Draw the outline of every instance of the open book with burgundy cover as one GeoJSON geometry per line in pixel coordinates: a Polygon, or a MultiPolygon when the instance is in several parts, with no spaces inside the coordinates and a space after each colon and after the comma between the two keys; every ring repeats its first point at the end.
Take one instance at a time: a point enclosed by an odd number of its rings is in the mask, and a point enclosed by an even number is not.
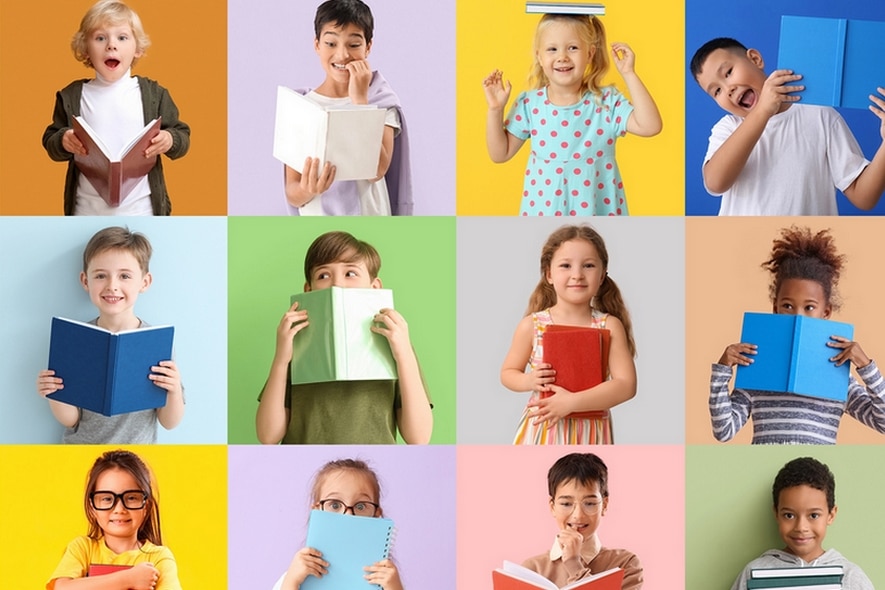
{"type": "MultiPolygon", "coordinates": [[[[572,392],[579,392],[600,384],[607,379],[610,342],[610,331],[607,329],[551,324],[546,326],[542,336],[543,356],[542,362],[550,364],[556,372],[554,384],[572,392]]],[[[569,414],[568,418],[598,418],[604,416],[605,411],[587,411],[569,414]]],[[[552,392],[541,392],[541,398],[552,396],[552,392]]]]}
{"type": "Polygon", "coordinates": [[[90,564],[87,573],[87,577],[91,577],[114,573],[120,571],[132,568],[132,565],[97,564],[90,564]]]}
{"type": "Polygon", "coordinates": [[[147,158],[143,155],[161,129],[161,118],[154,119],[149,123],[118,153],[112,153],[97,134],[82,117],[73,117],[72,126],[75,135],[88,151],[86,155],[75,154],[74,162],[81,174],[85,176],[110,207],[117,207],[123,201],[139,182],[141,178],[148,174],[156,164],[158,156],[147,158]]]}

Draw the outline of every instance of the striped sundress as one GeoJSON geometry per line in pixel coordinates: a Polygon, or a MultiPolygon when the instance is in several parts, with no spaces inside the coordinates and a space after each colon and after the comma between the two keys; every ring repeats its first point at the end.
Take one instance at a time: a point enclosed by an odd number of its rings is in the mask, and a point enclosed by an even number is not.
{"type": "MultiPolygon", "coordinates": [[[[519,422],[513,444],[613,444],[613,431],[610,411],[582,412],[582,417],[567,417],[548,427],[548,424],[532,425],[533,415],[527,405],[519,422]]],[[[534,368],[540,363],[543,357],[542,340],[546,326],[553,323],[550,309],[531,314],[534,328],[532,353],[529,367],[534,368]]],[[[591,327],[604,329],[608,315],[593,309],[591,327]]],[[[539,392],[533,392],[529,402],[539,399],[539,392]]]]}

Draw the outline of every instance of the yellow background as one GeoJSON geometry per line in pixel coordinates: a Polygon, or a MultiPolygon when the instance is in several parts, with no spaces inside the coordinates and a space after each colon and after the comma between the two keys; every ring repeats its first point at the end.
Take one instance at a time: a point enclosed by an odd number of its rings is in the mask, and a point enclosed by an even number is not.
{"type": "MultiPolygon", "coordinates": [[[[711,364],[718,361],[727,346],[740,341],[742,317],[745,311],[769,312],[773,309],[769,296],[770,273],[760,267],[769,257],[773,240],[779,235],[779,229],[793,225],[808,226],[814,231],[830,228],[839,252],[847,257],[838,289],[842,300],[842,308],[831,315],[831,319],[854,324],[854,338],[870,358],[879,359],[885,348],[885,316],[881,313],[880,296],[875,286],[880,279],[881,254],[885,248],[881,219],[857,217],[851,218],[825,217],[719,217],[719,218],[686,218],[686,444],[720,444],[713,437],[708,405],[711,364]]],[[[837,443],[883,444],[883,435],[844,414],[838,433],[837,443]]],[[[748,443],[752,440],[752,423],[748,423],[731,442],[748,443]]]]}
{"type": "MultiPolygon", "coordinates": [[[[94,70],[85,67],[73,57],[69,43],[93,0],[59,2],[5,1],[0,4],[0,35],[3,47],[0,57],[3,89],[0,110],[1,129],[0,138],[0,213],[7,215],[62,215],[64,184],[67,162],[52,162],[41,143],[42,133],[51,122],[56,92],[75,80],[94,77],[94,70]]],[[[224,0],[207,0],[203,2],[182,2],[174,0],[134,0],[128,3],[139,15],[152,44],[143,58],[132,69],[132,74],[155,79],[169,91],[180,112],[180,118],[191,127],[191,145],[188,153],[176,161],[162,155],[165,178],[175,215],[225,215],[227,210],[226,148],[227,140],[227,12],[224,0]]]]}
{"type": "MultiPolygon", "coordinates": [[[[83,502],[86,477],[95,459],[105,451],[120,448],[115,446],[48,445],[44,446],[0,446],[0,521],[2,525],[3,545],[0,551],[0,568],[3,588],[36,590],[44,587],[71,540],[88,532],[83,502]]],[[[140,456],[153,470],[158,485],[163,544],[173,552],[179,569],[179,579],[183,588],[227,588],[227,448],[223,446],[154,446],[126,446],[140,456]]]]}
{"type": "MultiPolygon", "coordinates": [[[[485,134],[487,108],[482,81],[492,70],[501,69],[512,85],[511,100],[527,87],[527,79],[533,60],[534,31],[541,15],[525,15],[525,0],[495,0],[486,2],[457,2],[457,215],[518,215],[525,169],[530,148],[529,142],[506,164],[494,164],[487,154],[485,134]]],[[[683,215],[684,208],[684,2],[663,2],[659,0],[607,0],[603,19],[609,44],[615,41],[628,42],[636,55],[636,71],[658,105],[664,124],[662,133],[652,138],[643,138],[629,134],[617,141],[617,161],[623,175],[630,215],[683,215]]],[[[626,92],[626,85],[612,63],[605,81],[626,92]]]]}

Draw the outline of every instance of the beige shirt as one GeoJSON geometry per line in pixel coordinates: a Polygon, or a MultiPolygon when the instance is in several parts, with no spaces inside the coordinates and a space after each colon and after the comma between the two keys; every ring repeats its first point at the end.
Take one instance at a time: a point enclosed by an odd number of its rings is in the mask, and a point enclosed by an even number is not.
{"type": "Polygon", "coordinates": [[[580,565],[576,571],[570,572],[561,559],[562,555],[560,544],[555,539],[551,549],[548,553],[532,557],[524,561],[522,565],[542,575],[560,587],[588,576],[617,567],[624,569],[624,577],[621,590],[637,590],[642,587],[643,579],[643,570],[638,558],[633,553],[623,549],[611,549],[602,547],[598,537],[594,535],[584,541],[579,559],[580,565]]]}

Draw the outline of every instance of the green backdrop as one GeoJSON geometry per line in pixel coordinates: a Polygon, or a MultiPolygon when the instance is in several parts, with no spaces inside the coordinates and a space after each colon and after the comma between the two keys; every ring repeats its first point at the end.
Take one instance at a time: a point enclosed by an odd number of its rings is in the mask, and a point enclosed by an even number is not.
{"type": "Polygon", "coordinates": [[[228,396],[228,435],[230,444],[258,443],[255,427],[257,397],[266,379],[274,353],[276,327],[289,306],[290,295],[304,290],[303,260],[310,243],[322,233],[334,230],[346,231],[371,244],[379,251],[382,263],[379,275],[384,287],[393,289],[395,306],[408,322],[411,340],[418,357],[434,407],[434,425],[431,444],[455,444],[455,219],[451,217],[328,218],[320,217],[231,217],[228,221],[229,264],[228,269],[228,396]]]}
{"type": "Polygon", "coordinates": [[[885,487],[885,446],[714,446],[686,447],[686,588],[690,590],[729,589],[745,565],[768,549],[783,547],[772,512],[771,487],[777,471],[792,458],[810,456],[828,465],[835,476],[837,515],[824,540],[823,549],[834,548],[849,560],[861,567],[876,587],[885,587],[885,560],[881,559],[881,542],[878,536],[885,526],[885,512],[882,508],[882,491],[885,487]]]}

